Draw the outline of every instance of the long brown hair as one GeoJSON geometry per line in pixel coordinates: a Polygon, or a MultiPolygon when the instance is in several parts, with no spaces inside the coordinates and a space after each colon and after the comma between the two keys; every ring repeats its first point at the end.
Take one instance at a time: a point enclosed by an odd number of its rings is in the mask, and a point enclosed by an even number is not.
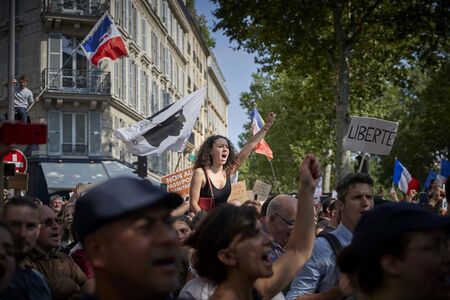
{"type": "Polygon", "coordinates": [[[226,140],[228,144],[229,150],[229,154],[227,160],[222,168],[229,174],[232,166],[237,163],[237,158],[236,151],[233,145],[229,139],[223,136],[219,135],[214,135],[207,138],[201,146],[198,152],[196,160],[194,164],[194,169],[200,168],[204,169],[212,165],[212,158],[210,152],[212,148],[215,141],[221,138],[226,140]]]}

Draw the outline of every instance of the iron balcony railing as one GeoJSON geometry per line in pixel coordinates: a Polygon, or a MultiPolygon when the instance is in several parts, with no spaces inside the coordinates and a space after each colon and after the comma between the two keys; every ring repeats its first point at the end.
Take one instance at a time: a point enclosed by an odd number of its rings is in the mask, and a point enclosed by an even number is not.
{"type": "Polygon", "coordinates": [[[44,11],[47,12],[67,14],[75,15],[92,16],[100,16],[104,14],[109,8],[109,1],[105,0],[44,0],[44,11]]]}
{"type": "Polygon", "coordinates": [[[80,144],[64,144],[63,142],[62,147],[62,155],[84,156],[87,156],[88,152],[88,145],[80,144]]]}
{"type": "Polygon", "coordinates": [[[110,95],[111,91],[111,85],[110,74],[109,72],[80,70],[68,69],[64,69],[59,72],[59,69],[45,69],[43,74],[45,87],[48,85],[48,91],[53,92],[85,94],[106,95],[110,95]]]}

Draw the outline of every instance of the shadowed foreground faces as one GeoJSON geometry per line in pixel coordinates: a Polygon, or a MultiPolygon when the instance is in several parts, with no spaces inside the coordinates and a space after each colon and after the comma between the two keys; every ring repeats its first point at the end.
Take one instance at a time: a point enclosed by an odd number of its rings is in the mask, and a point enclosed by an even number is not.
{"type": "Polygon", "coordinates": [[[178,252],[178,243],[175,231],[171,228],[170,210],[182,204],[182,199],[174,194],[169,194],[152,185],[149,181],[128,177],[112,179],[91,189],[77,201],[75,210],[74,225],[82,244],[92,263],[96,276],[96,297],[101,300],[120,299],[166,299],[170,293],[176,289],[178,284],[178,268],[176,259],[178,252]]]}
{"type": "Polygon", "coordinates": [[[339,265],[342,271],[349,276],[352,284],[363,299],[397,299],[420,300],[432,299],[437,300],[450,298],[450,218],[440,216],[412,204],[400,203],[387,203],[379,206],[363,216],[355,229],[352,243],[343,250],[339,258],[339,265]]]}
{"type": "Polygon", "coordinates": [[[15,242],[17,263],[19,263],[23,261],[35,246],[39,235],[39,217],[38,206],[31,200],[23,199],[19,197],[13,197],[5,206],[3,216],[4,221],[12,231],[15,242]]]}
{"type": "Polygon", "coordinates": [[[123,218],[105,226],[91,236],[86,239],[85,244],[97,277],[107,279],[110,283],[119,285],[122,289],[141,293],[143,295],[164,295],[174,290],[177,286],[177,270],[176,257],[178,249],[176,235],[170,226],[170,222],[167,209],[160,206],[148,208],[137,214],[123,218]]]}
{"type": "Polygon", "coordinates": [[[6,290],[10,283],[13,277],[16,266],[15,258],[14,256],[15,252],[13,238],[11,233],[9,229],[2,223],[0,223],[0,295],[6,290]]]}

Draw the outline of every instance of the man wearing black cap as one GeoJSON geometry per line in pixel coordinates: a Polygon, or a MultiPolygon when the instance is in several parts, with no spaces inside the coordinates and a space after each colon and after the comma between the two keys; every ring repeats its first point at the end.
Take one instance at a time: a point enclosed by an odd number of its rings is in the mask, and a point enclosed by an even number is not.
{"type": "Polygon", "coordinates": [[[350,245],[341,252],[338,262],[341,271],[349,276],[352,284],[361,298],[361,299],[436,300],[450,299],[450,218],[440,216],[411,204],[403,203],[387,203],[374,209],[363,216],[355,229],[353,239],[350,245]]]}
{"type": "Polygon", "coordinates": [[[96,290],[93,299],[107,300],[124,299],[169,299],[170,294],[177,286],[177,268],[176,257],[178,250],[176,233],[171,229],[169,211],[182,203],[182,199],[174,194],[169,194],[153,186],[149,181],[125,177],[110,180],[91,189],[77,201],[76,206],[74,220],[75,229],[92,263],[96,277],[96,290]]]}

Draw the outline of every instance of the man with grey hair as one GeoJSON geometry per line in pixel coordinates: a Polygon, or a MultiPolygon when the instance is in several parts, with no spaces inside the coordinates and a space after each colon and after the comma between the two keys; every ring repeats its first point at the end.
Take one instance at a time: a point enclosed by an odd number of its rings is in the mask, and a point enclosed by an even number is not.
{"type": "Polygon", "coordinates": [[[279,194],[273,198],[273,200],[269,203],[266,215],[267,225],[267,230],[270,236],[272,236],[273,240],[271,247],[272,248],[269,257],[272,262],[283,254],[295,221],[297,209],[297,200],[296,198],[286,194],[279,194]]]}
{"type": "Polygon", "coordinates": [[[63,206],[64,202],[62,198],[59,194],[55,194],[50,197],[49,204],[48,206],[58,215],[58,214],[61,210],[63,206]]]}

